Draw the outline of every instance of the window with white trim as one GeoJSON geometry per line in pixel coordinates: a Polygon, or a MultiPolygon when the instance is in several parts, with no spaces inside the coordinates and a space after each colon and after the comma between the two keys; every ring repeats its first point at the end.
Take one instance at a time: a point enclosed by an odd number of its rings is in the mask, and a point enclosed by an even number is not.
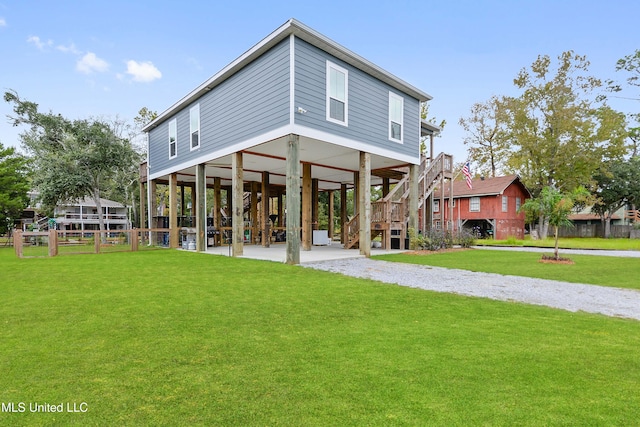
{"type": "Polygon", "coordinates": [[[433,212],[436,213],[440,211],[440,200],[434,200],[433,203],[433,212]]]}
{"type": "Polygon", "coordinates": [[[516,197],[516,212],[518,212],[520,210],[521,206],[521,199],[520,197],[516,197]]]}
{"type": "Polygon", "coordinates": [[[326,120],[346,126],[348,125],[348,71],[337,65],[327,61],[326,66],[326,74],[327,78],[326,85],[326,120]]]}
{"type": "Polygon", "coordinates": [[[402,143],[403,127],[403,109],[404,99],[398,95],[392,92],[389,92],[389,139],[396,142],[402,143]]]}
{"type": "Polygon", "coordinates": [[[174,119],[169,122],[168,127],[169,154],[170,159],[177,157],[177,121],[178,120],[174,119]]]}
{"type": "Polygon", "coordinates": [[[502,199],[502,212],[507,212],[508,210],[508,196],[504,196],[503,194],[502,199]]]}
{"type": "Polygon", "coordinates": [[[198,149],[200,145],[200,111],[199,104],[197,104],[190,109],[190,150],[198,149]]]}
{"type": "Polygon", "coordinates": [[[470,200],[469,207],[469,211],[472,212],[479,212],[480,210],[480,197],[471,197],[470,200]]]}

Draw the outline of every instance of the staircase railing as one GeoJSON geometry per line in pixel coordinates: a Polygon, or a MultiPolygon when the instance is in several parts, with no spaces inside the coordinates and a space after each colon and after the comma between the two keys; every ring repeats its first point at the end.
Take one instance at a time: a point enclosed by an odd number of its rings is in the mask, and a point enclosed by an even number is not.
{"type": "MultiPolygon", "coordinates": [[[[408,202],[410,190],[409,186],[410,178],[408,173],[404,176],[385,197],[371,204],[371,224],[384,223],[395,224],[406,226],[409,215],[409,207],[408,202]]],[[[418,180],[418,209],[422,206],[425,200],[434,190],[443,176],[447,178],[453,178],[453,155],[441,153],[431,161],[427,158],[423,158],[419,167],[418,180]]],[[[352,248],[359,240],[359,214],[347,223],[347,239],[346,248],[352,248]]]]}
{"type": "Polygon", "coordinates": [[[49,227],[49,218],[47,217],[46,217],[39,219],[36,223],[36,228],[41,231],[48,231],[49,227]]]}
{"type": "Polygon", "coordinates": [[[353,247],[359,240],[359,214],[357,214],[346,224],[347,236],[347,241],[345,245],[345,249],[349,249],[353,247]]]}

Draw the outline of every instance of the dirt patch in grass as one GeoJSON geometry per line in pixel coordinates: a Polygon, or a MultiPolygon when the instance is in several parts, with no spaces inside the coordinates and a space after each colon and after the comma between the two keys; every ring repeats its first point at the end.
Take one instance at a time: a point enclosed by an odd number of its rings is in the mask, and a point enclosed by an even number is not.
{"type": "Polygon", "coordinates": [[[563,264],[570,265],[574,264],[574,261],[569,258],[566,258],[560,257],[556,260],[554,256],[543,255],[541,259],[537,262],[551,264],[563,264]]]}

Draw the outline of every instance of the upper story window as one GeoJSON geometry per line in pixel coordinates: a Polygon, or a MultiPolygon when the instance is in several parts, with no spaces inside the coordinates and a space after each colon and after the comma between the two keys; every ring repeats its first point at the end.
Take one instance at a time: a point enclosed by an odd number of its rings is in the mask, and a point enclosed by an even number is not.
{"type": "Polygon", "coordinates": [[[327,61],[326,65],[327,85],[326,94],[327,92],[326,119],[329,121],[347,126],[348,124],[348,71],[337,65],[327,61]]]}
{"type": "Polygon", "coordinates": [[[508,210],[508,196],[502,196],[502,212],[507,212],[508,210]]]}
{"type": "Polygon", "coordinates": [[[200,112],[199,103],[190,109],[190,149],[193,150],[199,148],[200,144],[200,112]]]}
{"type": "Polygon", "coordinates": [[[389,139],[393,141],[402,143],[403,127],[403,107],[404,99],[394,93],[389,92],[389,139]]]}
{"type": "Polygon", "coordinates": [[[470,199],[469,210],[472,212],[479,212],[480,210],[480,197],[471,197],[470,199]]]}
{"type": "Polygon", "coordinates": [[[517,213],[520,209],[521,207],[521,199],[520,197],[516,197],[515,204],[516,202],[516,211],[517,213]]]}
{"type": "Polygon", "coordinates": [[[439,212],[440,210],[440,200],[434,200],[433,205],[433,212],[439,212]]]}
{"type": "Polygon", "coordinates": [[[177,121],[178,120],[174,119],[169,122],[168,128],[169,148],[169,158],[175,158],[177,155],[177,121]]]}

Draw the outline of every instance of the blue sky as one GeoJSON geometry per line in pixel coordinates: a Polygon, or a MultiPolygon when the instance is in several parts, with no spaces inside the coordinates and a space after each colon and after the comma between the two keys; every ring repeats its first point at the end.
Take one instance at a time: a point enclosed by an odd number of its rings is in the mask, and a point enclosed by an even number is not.
{"type": "MultiPolygon", "coordinates": [[[[431,115],[448,121],[442,136],[436,142],[436,150],[453,154],[457,162],[465,159],[464,133],[457,124],[460,117],[467,117],[472,104],[486,101],[493,95],[516,94],[513,79],[521,68],[529,66],[541,53],[555,57],[569,48],[591,60],[591,74],[602,79],[623,79],[623,74],[614,72],[616,60],[640,48],[640,3],[636,0],[614,0],[607,2],[586,0],[488,1],[343,1],[223,1],[58,1],[0,0],[0,90],[17,90],[21,97],[38,103],[42,111],[53,111],[71,119],[104,116],[132,120],[142,106],[161,112],[273,31],[288,19],[293,17],[433,96],[430,108],[431,115]]],[[[11,127],[5,117],[11,113],[10,105],[2,101],[0,105],[0,143],[19,147],[18,129],[11,127]]],[[[638,112],[638,101],[615,99],[612,105],[624,112],[638,112]]]]}

